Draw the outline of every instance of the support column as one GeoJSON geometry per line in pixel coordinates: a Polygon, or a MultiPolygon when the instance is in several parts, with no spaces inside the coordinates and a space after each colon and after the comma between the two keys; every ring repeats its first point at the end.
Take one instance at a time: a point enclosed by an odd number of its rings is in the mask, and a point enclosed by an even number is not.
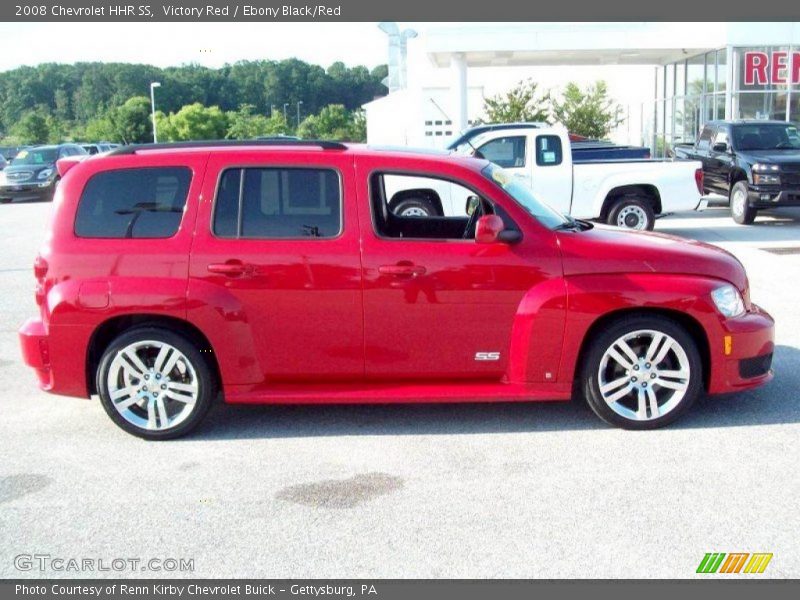
{"type": "Polygon", "coordinates": [[[451,118],[453,122],[453,131],[454,135],[462,131],[468,127],[467,86],[467,67],[465,55],[461,53],[452,54],[451,61],[451,92],[453,96],[451,118]]]}

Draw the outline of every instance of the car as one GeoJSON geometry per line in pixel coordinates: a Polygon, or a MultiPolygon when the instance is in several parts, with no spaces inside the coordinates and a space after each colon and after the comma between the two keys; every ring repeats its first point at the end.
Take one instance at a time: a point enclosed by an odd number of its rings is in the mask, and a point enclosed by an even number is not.
{"type": "Polygon", "coordinates": [[[7,160],[5,158],[1,153],[0,156],[0,171],[4,170],[8,164],[7,160]]]}
{"type": "Polygon", "coordinates": [[[39,146],[21,150],[11,162],[0,174],[0,202],[5,203],[17,201],[51,201],[60,182],[60,177],[56,168],[56,162],[60,159],[87,154],[85,150],[76,144],[62,144],[56,145],[39,146]]]}
{"type": "MultiPolygon", "coordinates": [[[[670,213],[692,211],[705,208],[701,197],[703,172],[700,161],[639,159],[609,160],[574,160],[569,133],[562,125],[488,129],[473,137],[466,146],[466,153],[483,157],[502,167],[530,188],[532,192],[562,212],[576,218],[597,220],[623,228],[652,231],[657,217],[670,213]]],[[[440,186],[435,188],[411,188],[394,198],[392,208],[399,214],[463,215],[464,198],[453,196],[453,190],[440,186]]]]}
{"type": "Polygon", "coordinates": [[[113,143],[107,142],[100,142],[98,143],[88,143],[80,144],[81,146],[88,154],[93,155],[110,151],[120,146],[121,145],[113,143]]]}
{"type": "Polygon", "coordinates": [[[697,141],[692,144],[682,144],[674,147],[676,157],[700,160],[703,164],[705,193],[720,194],[729,199],[732,218],[739,224],[748,225],[753,223],[759,210],[800,206],[800,135],[797,123],[774,120],[738,120],[734,121],[711,121],[705,125],[697,141]]]}
{"type": "Polygon", "coordinates": [[[19,338],[25,363],[34,369],[42,390],[84,398],[96,393],[112,421],[131,434],[149,439],[174,438],[195,429],[217,396],[231,404],[293,404],[569,400],[576,392],[604,422],[633,430],[665,426],[686,412],[699,394],[730,392],[757,387],[772,379],[774,320],[751,300],[746,272],[737,258],[717,247],[650,232],[634,232],[570,219],[537,199],[527,186],[499,166],[478,158],[312,141],[251,141],[162,144],[124,147],[91,160],[58,162],[62,178],[46,240],[34,262],[35,298],[40,313],[20,327],[19,338]],[[392,178],[409,176],[443,180],[470,190],[468,216],[399,216],[390,211],[386,191],[392,178]]]}

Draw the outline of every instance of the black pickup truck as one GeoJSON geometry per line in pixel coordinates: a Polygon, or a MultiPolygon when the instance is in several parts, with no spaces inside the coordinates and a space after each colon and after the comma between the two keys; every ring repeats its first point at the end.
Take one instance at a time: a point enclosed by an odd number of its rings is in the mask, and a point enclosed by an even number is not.
{"type": "Polygon", "coordinates": [[[705,193],[721,194],[729,198],[732,217],[738,224],[752,224],[759,210],[787,206],[800,206],[800,133],[798,124],[784,121],[751,120],[713,121],[706,124],[698,140],[693,144],[679,144],[674,147],[675,157],[702,161],[705,193]]]}

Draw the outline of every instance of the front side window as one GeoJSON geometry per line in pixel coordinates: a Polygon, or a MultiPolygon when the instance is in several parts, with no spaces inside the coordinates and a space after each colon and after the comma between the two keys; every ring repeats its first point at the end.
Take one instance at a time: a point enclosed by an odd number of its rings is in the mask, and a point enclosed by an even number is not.
{"type": "Polygon", "coordinates": [[[78,237],[95,238],[167,238],[173,236],[179,228],[192,176],[191,169],[184,167],[159,167],[151,168],[124,169],[105,171],[93,176],[87,183],[80,198],[75,221],[75,233],[78,237]]]}
{"type": "Polygon", "coordinates": [[[541,135],[536,138],[536,160],[537,166],[555,166],[561,164],[563,157],[561,140],[559,136],[549,135],[541,135]]]}
{"type": "Polygon", "coordinates": [[[720,129],[716,134],[713,140],[713,146],[717,146],[719,144],[725,144],[725,146],[729,146],[728,134],[724,129],[720,129]]]}
{"type": "Polygon", "coordinates": [[[526,136],[509,136],[495,139],[488,142],[479,147],[478,150],[485,159],[496,164],[501,167],[506,168],[524,167],[525,163],[526,153],[525,149],[526,143],[526,136]]]}
{"type": "Polygon", "coordinates": [[[713,131],[711,127],[706,126],[703,130],[701,135],[697,143],[697,150],[706,150],[710,147],[713,131]]]}
{"type": "Polygon", "coordinates": [[[287,168],[237,168],[226,170],[221,177],[217,193],[213,221],[213,233],[219,237],[265,239],[318,238],[334,238],[341,232],[341,193],[338,173],[329,169],[287,168]]]}

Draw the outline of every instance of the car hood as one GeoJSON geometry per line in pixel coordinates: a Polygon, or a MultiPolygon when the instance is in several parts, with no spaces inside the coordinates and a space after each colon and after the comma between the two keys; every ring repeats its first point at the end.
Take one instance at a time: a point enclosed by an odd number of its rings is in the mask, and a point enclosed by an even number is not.
{"type": "Polygon", "coordinates": [[[791,165],[794,167],[800,167],[800,149],[784,149],[782,150],[767,150],[737,151],[738,156],[751,164],[762,162],[767,163],[772,163],[780,165],[791,165]]]}
{"type": "Polygon", "coordinates": [[[55,167],[55,163],[47,163],[49,164],[26,165],[16,165],[10,164],[6,167],[5,171],[6,173],[19,172],[30,172],[37,173],[45,169],[51,169],[55,167]]]}
{"type": "Polygon", "coordinates": [[[562,231],[557,233],[562,255],[565,276],[589,274],[632,273],[654,273],[687,274],[716,278],[730,282],[744,294],[747,284],[746,272],[740,262],[730,253],[717,247],[701,242],[658,233],[630,231],[596,224],[592,229],[580,231],[562,231]]]}

